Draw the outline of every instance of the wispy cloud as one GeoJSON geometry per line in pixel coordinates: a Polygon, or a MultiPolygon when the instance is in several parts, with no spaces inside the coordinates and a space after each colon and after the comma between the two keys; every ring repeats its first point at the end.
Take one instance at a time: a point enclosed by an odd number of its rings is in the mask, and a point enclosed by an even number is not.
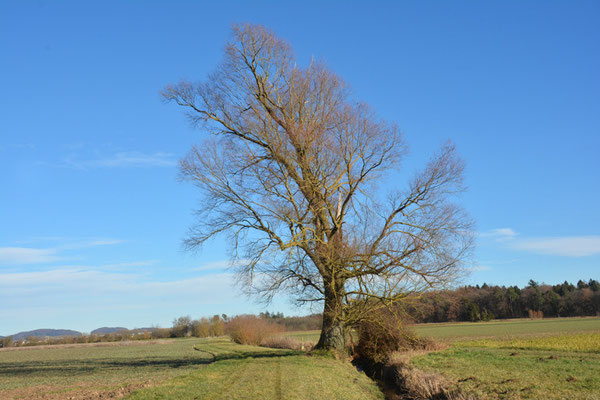
{"type": "Polygon", "coordinates": [[[519,234],[510,228],[496,228],[498,229],[493,229],[489,231],[479,233],[479,237],[489,237],[494,239],[497,241],[504,241],[513,239],[519,234]]]}
{"type": "Polygon", "coordinates": [[[167,296],[171,295],[180,297],[186,295],[196,296],[208,302],[231,297],[231,288],[234,282],[232,274],[223,272],[182,279],[167,281],[151,279],[145,274],[131,271],[123,272],[84,267],[72,267],[66,266],[49,270],[37,271],[0,273],[0,293],[4,296],[12,296],[18,298],[25,296],[43,296],[47,294],[52,297],[87,298],[94,296],[101,298],[107,298],[113,296],[135,296],[139,298],[167,296]]]}
{"type": "Polygon", "coordinates": [[[98,246],[102,246],[119,244],[124,242],[123,240],[113,239],[98,239],[100,240],[76,241],[57,244],[54,246],[45,248],[23,247],[0,247],[0,264],[38,264],[49,263],[59,261],[65,259],[60,253],[66,250],[70,250],[86,248],[98,246]]]}
{"type": "Polygon", "coordinates": [[[511,228],[499,228],[488,231],[479,233],[479,237],[490,238],[497,242],[501,242],[510,249],[525,251],[537,254],[571,257],[579,257],[590,256],[600,254],[600,235],[580,236],[527,237],[524,237],[511,228]]]}
{"type": "Polygon", "coordinates": [[[118,152],[107,157],[88,160],[80,160],[72,158],[67,158],[62,161],[69,166],[81,169],[100,168],[140,167],[171,167],[176,165],[177,161],[174,154],[165,152],[145,153],[137,151],[129,151],[125,152],[118,152]]]}
{"type": "Polygon", "coordinates": [[[0,264],[25,264],[44,263],[53,262],[59,260],[60,258],[57,254],[57,249],[41,249],[21,247],[0,247],[0,264]]]}
{"type": "Polygon", "coordinates": [[[493,269],[491,266],[481,265],[477,265],[469,267],[465,268],[469,271],[474,272],[486,271],[489,271],[493,269]]]}
{"type": "Polygon", "coordinates": [[[571,257],[582,257],[600,254],[600,236],[570,236],[568,237],[536,238],[519,240],[511,244],[513,248],[538,254],[564,256],[571,257]]]}

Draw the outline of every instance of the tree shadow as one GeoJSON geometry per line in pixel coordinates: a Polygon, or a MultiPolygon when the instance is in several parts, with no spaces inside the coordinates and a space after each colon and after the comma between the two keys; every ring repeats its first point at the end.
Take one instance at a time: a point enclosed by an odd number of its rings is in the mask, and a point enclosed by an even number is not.
{"type": "Polygon", "coordinates": [[[74,359],[68,360],[36,361],[12,362],[0,362],[0,377],[49,376],[61,376],[70,377],[87,375],[116,370],[131,369],[173,369],[206,365],[223,360],[237,360],[251,358],[266,358],[283,357],[304,354],[298,351],[275,351],[271,350],[259,351],[229,351],[225,353],[217,354],[197,348],[198,352],[209,354],[210,357],[167,358],[163,357],[130,359],[126,360],[118,360],[109,358],[88,360],[74,359]]]}

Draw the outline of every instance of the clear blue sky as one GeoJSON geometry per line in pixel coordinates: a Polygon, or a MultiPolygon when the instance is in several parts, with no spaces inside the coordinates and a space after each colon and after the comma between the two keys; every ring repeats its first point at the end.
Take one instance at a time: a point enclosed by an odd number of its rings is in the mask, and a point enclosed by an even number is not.
{"type": "MultiPolygon", "coordinates": [[[[90,330],[100,326],[140,327],[155,324],[169,326],[174,317],[259,312],[266,308],[235,293],[223,240],[215,240],[200,254],[185,253],[181,248],[198,196],[194,188],[177,181],[177,160],[204,134],[190,127],[177,106],[162,104],[157,92],[166,84],[184,78],[201,81],[218,64],[232,22],[263,23],[291,42],[300,61],[321,58],[352,85],[356,97],[370,103],[383,117],[398,122],[412,151],[404,163],[407,174],[420,166],[447,138],[454,140],[467,165],[467,191],[463,203],[477,222],[478,245],[468,283],[525,284],[530,279],[548,283],[600,277],[600,1],[306,2],[264,2],[0,1],[0,335],[44,327],[90,330]]],[[[303,313],[282,297],[267,309],[292,314],[303,313]]]]}

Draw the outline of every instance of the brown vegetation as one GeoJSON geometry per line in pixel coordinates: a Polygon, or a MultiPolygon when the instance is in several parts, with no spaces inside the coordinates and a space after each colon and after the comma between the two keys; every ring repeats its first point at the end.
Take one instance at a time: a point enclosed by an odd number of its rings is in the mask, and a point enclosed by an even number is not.
{"type": "Polygon", "coordinates": [[[280,349],[288,349],[295,350],[310,351],[313,347],[315,343],[313,342],[302,341],[289,336],[281,335],[272,335],[262,340],[260,344],[261,346],[266,347],[280,349]]]}
{"type": "Polygon", "coordinates": [[[231,338],[235,342],[240,344],[259,345],[268,338],[283,332],[283,327],[267,320],[257,317],[254,315],[240,315],[242,316],[237,316],[228,321],[225,326],[225,331],[231,338]]]}
{"type": "Polygon", "coordinates": [[[419,337],[406,326],[402,321],[398,320],[395,314],[385,310],[372,314],[371,318],[365,319],[358,324],[356,328],[358,333],[358,343],[355,349],[354,349],[358,358],[369,363],[384,363],[388,362],[391,355],[396,352],[401,351],[424,350],[433,349],[437,346],[429,339],[419,337]]]}

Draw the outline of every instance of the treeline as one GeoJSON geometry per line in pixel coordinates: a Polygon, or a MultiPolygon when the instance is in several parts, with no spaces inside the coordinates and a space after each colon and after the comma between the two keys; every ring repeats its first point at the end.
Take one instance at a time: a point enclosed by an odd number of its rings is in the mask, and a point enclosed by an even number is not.
{"type": "Polygon", "coordinates": [[[10,336],[0,339],[0,347],[18,347],[44,345],[71,344],[99,343],[138,340],[147,340],[165,337],[165,332],[170,329],[152,328],[144,330],[125,330],[104,334],[86,334],[75,336],[59,336],[55,337],[33,336],[28,336],[23,339],[14,339],[10,336]]]}
{"type": "Polygon", "coordinates": [[[580,280],[576,285],[566,282],[556,285],[539,284],[531,279],[525,288],[488,285],[466,286],[454,290],[434,291],[426,293],[403,306],[408,315],[416,322],[478,321],[482,320],[516,318],[568,317],[579,316],[593,316],[600,315],[600,282],[591,279],[587,282],[580,280]]]}
{"type": "Polygon", "coordinates": [[[319,330],[322,328],[322,314],[313,314],[305,316],[296,316],[286,317],[281,313],[271,313],[267,311],[259,314],[259,318],[261,318],[277,324],[285,328],[286,331],[296,331],[319,330]]]}
{"type": "Polygon", "coordinates": [[[227,334],[231,336],[240,335],[240,327],[252,326],[248,331],[259,332],[258,336],[262,337],[268,332],[316,330],[321,328],[322,320],[321,314],[314,314],[306,316],[297,316],[287,317],[280,313],[263,312],[258,316],[240,315],[242,316],[229,317],[225,314],[193,319],[189,316],[183,316],[175,319],[171,328],[162,328],[156,327],[130,330],[124,329],[109,333],[85,334],[78,336],[67,336],[53,337],[31,336],[15,341],[11,336],[0,339],[0,347],[14,347],[44,345],[112,342],[187,337],[197,337],[201,338],[222,336],[227,334]]]}

